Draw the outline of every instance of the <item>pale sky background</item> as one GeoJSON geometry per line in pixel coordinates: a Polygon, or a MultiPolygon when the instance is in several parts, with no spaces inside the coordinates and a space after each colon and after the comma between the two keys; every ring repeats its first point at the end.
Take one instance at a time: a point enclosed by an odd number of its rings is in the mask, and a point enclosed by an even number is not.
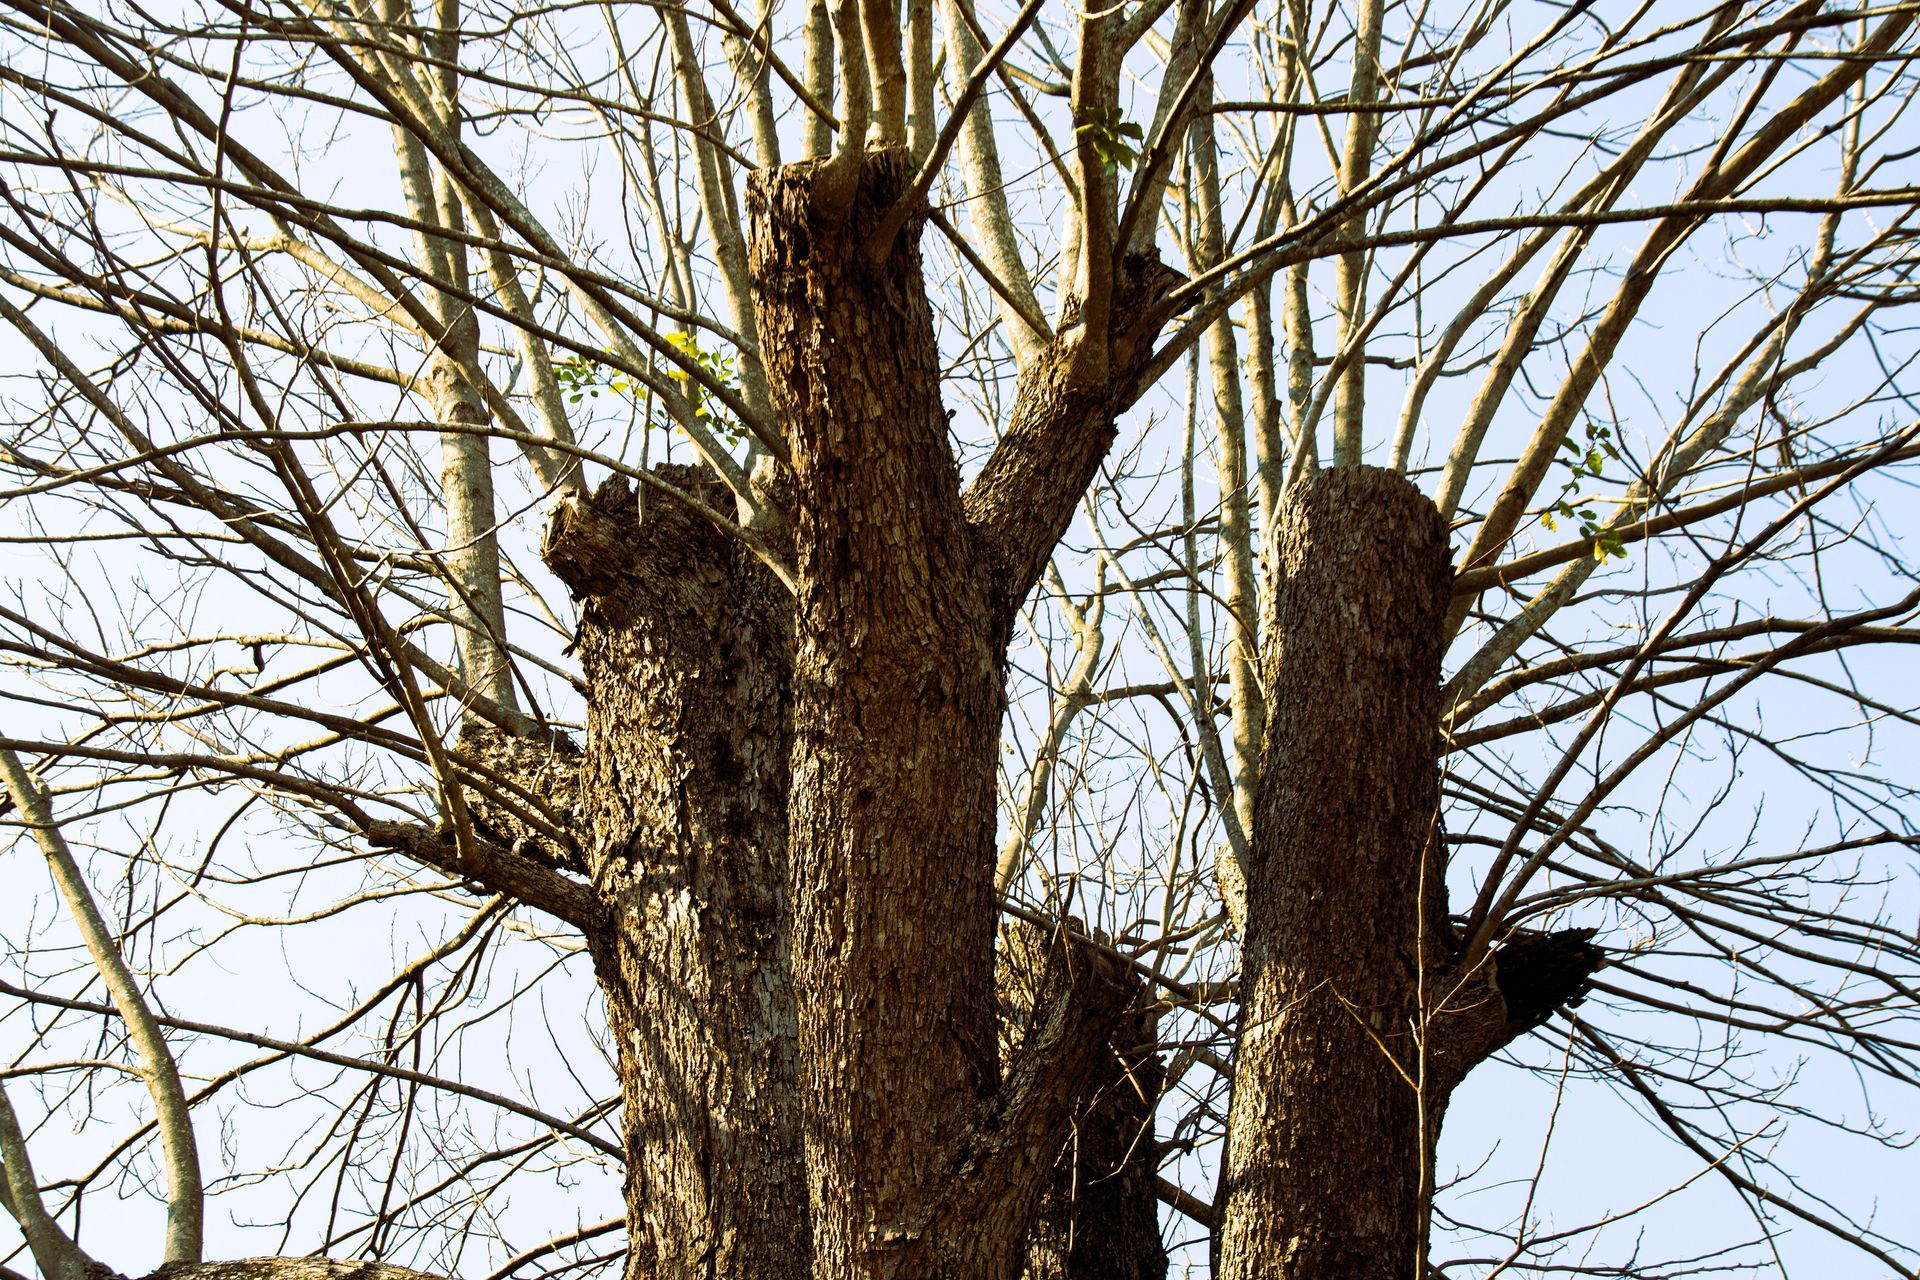
{"type": "MultiPolygon", "coordinates": [[[[1475,1074],[1454,1100],[1440,1151],[1441,1176],[1465,1179],[1441,1200],[1444,1211],[1493,1227],[1526,1215],[1553,1229],[1620,1215],[1592,1244],[1592,1265],[1678,1257],[1752,1239],[1718,1274],[1807,1276],[1879,1275],[1865,1257],[1783,1217],[1762,1225],[1727,1185],[1608,1082],[1559,1077],[1552,1047],[1531,1039],[1475,1074]]],[[[214,886],[174,907],[135,964],[157,967],[156,997],[172,1016],[291,1038],[318,1025],[464,924],[470,907],[417,896],[376,902],[302,928],[230,928],[234,911],[291,918],[361,887],[364,868],[330,864],[245,892],[214,886]]],[[[1757,1112],[1723,1117],[1730,1131],[1803,1176],[1806,1190],[1920,1243],[1920,1159],[1847,1134],[1873,1123],[1898,1136],[1920,1133],[1920,1096],[1810,1050],[1668,1021],[1658,1033],[1670,1043],[1791,1088],[1782,1096],[1817,1113],[1764,1122],[1757,1112]]],[[[1764,306],[1744,271],[1763,274],[1804,250],[1811,218],[1781,217],[1703,231],[1674,260],[1593,409],[1613,415],[1627,453],[1644,460],[1698,376],[1736,351],[1764,306]]],[[[519,936],[493,948],[473,974],[475,1020],[440,1043],[432,1069],[569,1116],[614,1089],[587,961],[545,938],[519,936]]],[[[212,1188],[209,1256],[316,1250],[329,1233],[324,1206],[335,1168],[259,1176],[291,1160],[363,1081],[311,1062],[265,1069],[198,1112],[202,1161],[212,1188]],[[293,1212],[290,1187],[310,1178],[317,1187],[293,1212]]],[[[1781,761],[1751,743],[1738,753],[1704,732],[1647,765],[1602,819],[1609,836],[1633,852],[1772,850],[1831,839],[1849,825],[1781,761]]],[[[38,552],[4,543],[5,596],[33,617],[51,616],[62,593],[73,628],[90,608],[131,636],[275,626],[230,580],[186,592],[109,545],[70,567],[78,588],[58,586],[38,552]]],[[[606,154],[506,131],[475,141],[503,169],[526,172],[535,209],[613,246],[627,241],[606,154]]],[[[620,1211],[618,1171],[577,1143],[477,1211],[516,1250],[620,1211]]],[[[1768,739],[1827,761],[1920,775],[1920,739],[1909,724],[1848,728],[1848,709],[1830,694],[1776,678],[1761,696],[1768,739]]],[[[70,993],[82,985],[38,855],[24,840],[0,855],[0,978],[70,993]]],[[[147,1108],[139,1086],[89,1071],[44,1076],[54,1113],[31,1141],[43,1181],[88,1168],[147,1108]]],[[[183,793],[170,802],[161,851],[178,866],[195,865],[218,832],[224,860],[293,866],[309,851],[258,806],[222,833],[234,800],[183,793]]],[[[301,183],[343,202],[394,207],[397,197],[385,131],[313,114],[301,183]]],[[[103,1260],[137,1276],[158,1262],[159,1218],[148,1152],[106,1193],[87,1197],[82,1241],[103,1260]]],[[[1748,578],[1738,590],[1749,610],[1807,617],[1816,588],[1837,603],[1889,598],[1902,573],[1860,549],[1830,559],[1818,585],[1792,562],[1748,578]]],[[[127,857],[149,837],[156,807],[109,811],[72,830],[102,896],[122,911],[127,857]]],[[[1911,469],[1876,478],[1825,508],[1834,520],[1863,519],[1897,555],[1918,533],[1911,469]]],[[[1147,477],[1180,448],[1179,371],[1125,418],[1119,447],[1147,477]]],[[[121,1054],[73,1027],[36,1046],[46,1016],[0,996],[0,1064],[121,1054]]],[[[1920,930],[1920,880],[1912,850],[1864,854],[1856,893],[1920,930]]],[[[539,1126],[480,1104],[429,1095],[421,1113],[452,1127],[451,1150],[534,1136],[539,1126]]],[[[1502,200],[1521,208],[1588,162],[1579,144],[1557,138],[1519,165],[1502,200]]],[[[1117,836],[1120,859],[1138,861],[1170,819],[1144,779],[1116,766],[1104,778],[1115,796],[1148,795],[1117,836]]],[[[1915,708],[1911,660],[1897,650],[1853,651],[1846,671],[1891,704],[1915,708]]],[[[1109,609],[1114,684],[1165,677],[1118,600],[1109,609]]],[[[1446,383],[1431,399],[1414,466],[1438,460],[1475,378],[1446,383]]],[[[1880,376],[1863,344],[1853,344],[1806,390],[1848,398],[1880,376]]],[[[184,1069],[201,1079],[259,1055],[247,1047],[175,1035],[184,1069]]],[[[32,405],[35,365],[11,333],[1,336],[0,399],[32,405]]],[[[508,1253],[478,1244],[459,1259],[412,1254],[401,1244],[390,1257],[482,1280],[508,1253]]],[[[56,705],[9,701],[9,733],[57,737],[75,722],[56,705]]],[[[81,522],[69,505],[0,505],[0,535],[81,522]]],[[[564,600],[537,562],[538,512],[528,512],[505,533],[517,567],[564,600]]],[[[1016,677],[1010,731],[1024,750],[1047,708],[1032,674],[1016,677]]],[[[1853,438],[1918,416],[1915,405],[1892,401],[1832,425],[1829,439],[1853,438]]],[[[1368,385],[1383,420],[1368,460],[1383,458],[1406,375],[1380,370],[1368,385]]],[[[610,448],[626,430],[609,399],[582,405],[584,442],[610,448]]],[[[1666,550],[1637,548],[1607,582],[1630,583],[1649,568],[1671,582],[1666,550]]],[[[1161,481],[1138,518],[1146,525],[1179,521],[1178,484],[1161,481]]],[[[1613,912],[1563,922],[1601,924],[1607,947],[1630,948],[1645,931],[1613,912]]],[[[1551,761],[1537,737],[1507,745],[1514,771],[1538,778],[1551,761]]],[[[1210,1199],[1215,1147],[1168,1172],[1210,1199]]],[[[1602,231],[1590,259],[1617,263],[1642,234],[1633,227],[1602,231]]],[[[1486,456],[1504,457],[1531,422],[1516,408],[1503,413],[1486,456]]],[[[1580,1012],[1608,1031],[1643,1025],[1597,994],[1580,1012]]],[[[1824,193],[1834,181],[1821,154],[1778,179],[1824,193]]],[[[250,143],[284,145],[281,122],[264,112],[241,117],[250,143]]],[[[1425,323],[1476,281],[1471,268],[1436,286],[1425,323]]],[[[955,394],[956,431],[976,447],[985,437],[972,404],[955,394]]],[[[1678,184],[1673,166],[1652,171],[1635,199],[1653,204],[1678,184]]],[[[1703,959],[1666,970],[1724,988],[1726,968],[1703,959]]],[[[505,506],[524,486],[525,467],[498,448],[505,506]]],[[[321,686],[346,709],[366,693],[350,671],[321,686]]],[[[1032,172],[1008,157],[1017,207],[1052,214],[1053,204],[1022,203],[1032,172]]],[[[77,357],[97,337],[70,315],[57,330],[77,357]]],[[[1893,334],[1879,354],[1894,365],[1914,358],[1915,340],[1893,334]]],[[[1174,1274],[1205,1275],[1205,1245],[1180,1251],[1174,1274]]],[[[1594,626],[1632,624],[1631,610],[1599,600],[1594,626]]],[[[1913,833],[1920,810],[1909,795],[1884,819],[1913,833]]],[[[1601,752],[1615,760],[1635,742],[1624,723],[1609,732],[1601,752]]],[[[1434,1257],[1485,1256],[1485,1243],[1455,1246],[1441,1233],[1434,1257]]],[[[0,694],[13,699],[30,688],[17,670],[0,670],[0,694]]],[[[558,647],[529,622],[514,637],[557,656],[558,647]]],[[[1820,657],[1794,668],[1844,679],[1838,659],[1820,657]]],[[[1165,718],[1147,708],[1141,724],[1173,750],[1165,718]]],[[[12,1079],[16,1105],[38,1109],[32,1083],[12,1079]]],[[[152,395],[147,411],[156,424],[182,409],[152,395]]],[[[929,234],[929,267],[943,272],[951,255],[929,234]]],[[[1700,119],[1688,141],[1711,140],[1723,121],[1700,119]]],[[[362,1154],[376,1165],[392,1157],[391,1143],[371,1142],[362,1154]]],[[[1015,668],[1033,673],[1038,650],[1016,645],[1015,668]]],[[[1151,85],[1132,89],[1133,115],[1148,114],[1151,85]]],[[[0,93],[0,122],[32,106],[0,93]]],[[[1116,925],[1147,898],[1106,904],[1116,925]]],[[[1196,1237],[1192,1223],[1167,1217],[1171,1240],[1196,1237]]],[[[328,1047],[354,1055],[371,1047],[351,1034],[328,1047]]],[[[553,703],[577,715],[577,700],[549,681],[553,703]]],[[[1546,6],[1526,4],[1515,21],[1530,31],[1546,6]]],[[[1067,535],[1070,548],[1089,543],[1084,516],[1067,535]]],[[[1190,976],[1221,977],[1222,954],[1190,976]]],[[[415,1132],[404,1161],[426,1163],[415,1132]]],[[[962,341],[948,324],[941,336],[956,356],[962,341]]],[[[423,1166],[402,1187],[442,1176],[423,1166]]],[[[364,1234],[332,1253],[365,1252],[364,1234]]],[[[176,876],[164,894],[194,893],[176,876]]],[[[0,1252],[18,1241],[0,1224],[0,1252]]]]}

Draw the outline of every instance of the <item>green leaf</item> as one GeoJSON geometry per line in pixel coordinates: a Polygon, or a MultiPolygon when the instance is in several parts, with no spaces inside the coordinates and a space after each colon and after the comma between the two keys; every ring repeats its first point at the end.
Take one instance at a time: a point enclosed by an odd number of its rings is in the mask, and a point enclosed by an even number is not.
{"type": "Polygon", "coordinates": [[[1117,107],[1092,109],[1080,117],[1074,132],[1086,138],[1097,157],[1107,168],[1131,167],[1137,158],[1137,149],[1133,143],[1144,139],[1144,130],[1136,123],[1125,120],[1117,107]]]}

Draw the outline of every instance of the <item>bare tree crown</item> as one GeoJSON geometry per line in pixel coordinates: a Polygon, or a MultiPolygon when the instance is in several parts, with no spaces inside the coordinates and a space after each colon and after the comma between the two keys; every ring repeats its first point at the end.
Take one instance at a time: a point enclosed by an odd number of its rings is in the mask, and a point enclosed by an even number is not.
{"type": "Polygon", "coordinates": [[[504,1280],[573,1274],[766,1280],[1621,1275],[1920,1267],[1920,1235],[1870,1193],[1912,1128],[1917,1038],[1915,586],[1917,4],[1296,0],[611,2],[495,0],[7,0],[0,8],[0,699],[8,858],[0,898],[0,1280],[165,1273],[176,1280],[504,1280]],[[1555,1183],[1583,1106],[1659,1135],[1600,1191],[1555,1183]]]}

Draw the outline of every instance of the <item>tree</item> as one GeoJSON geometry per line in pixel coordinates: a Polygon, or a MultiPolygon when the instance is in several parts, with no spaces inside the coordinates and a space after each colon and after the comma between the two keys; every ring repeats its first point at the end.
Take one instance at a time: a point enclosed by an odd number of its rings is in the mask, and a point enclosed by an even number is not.
{"type": "MultiPolygon", "coordinates": [[[[80,1215],[122,1176],[165,1191],[170,1277],[496,1275],[620,1266],[640,1277],[1015,1277],[1165,1274],[1157,1207],[1203,1231],[1212,1274],[1239,1279],[1578,1271],[1603,1222],[1570,1232],[1534,1211],[1482,1231],[1441,1193],[1440,1122],[1461,1083],[1498,1054],[1612,1082],[1754,1209],[1910,1275],[1917,1242],[1770,1163],[1771,1124],[1824,1105],[1743,1066],[1735,1035],[1810,1047],[1894,1090],[1912,1082],[1919,947],[1910,931],[1912,696],[1885,655],[1920,635],[1900,485],[1912,474],[1913,72],[1918,6],[1155,2],[1073,12],[848,0],[789,7],[217,2],[177,11],[8,0],[1,315],[10,327],[8,531],[33,557],[1,610],[12,726],[0,745],[14,822],[44,858],[67,917],[12,916],[3,1186],[30,1263],[51,1280],[106,1266],[80,1215]],[[210,1193],[245,1194],[264,1164],[286,1181],[284,1254],[365,1254],[373,1263],[206,1262],[210,1193]],[[170,1015],[225,956],[332,1011],[318,1032],[170,1015]],[[625,1210],[527,1249],[513,1194],[617,1167],[625,1210]],[[365,991],[369,919],[426,944],[365,991]],[[274,1114],[232,1110],[270,1078],[290,1081],[281,1155],[259,1160],[274,1114]],[[117,1071],[150,1093],[131,1129],[100,1132],[117,1071]],[[598,989],[585,1032],[522,1025],[580,1005],[584,972],[598,989]],[[596,1084],[580,1036],[604,1048],[618,1097],[596,1084]],[[508,1048],[542,1062],[534,1086],[496,1065],[508,1048]],[[298,1063],[341,1072],[304,1094],[298,1063]]],[[[1760,1260],[1736,1237],[1688,1244],[1732,1267],[1760,1260]]],[[[1629,1252],[1614,1274],[1686,1268],[1629,1252]]]]}

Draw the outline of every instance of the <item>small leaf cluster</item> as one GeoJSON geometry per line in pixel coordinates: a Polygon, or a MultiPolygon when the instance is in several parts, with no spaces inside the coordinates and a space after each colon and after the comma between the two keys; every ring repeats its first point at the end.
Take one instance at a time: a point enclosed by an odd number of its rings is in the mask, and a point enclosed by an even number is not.
{"type": "MultiPolygon", "coordinates": [[[[695,382],[691,373],[676,368],[669,371],[669,377],[680,384],[693,403],[695,416],[707,421],[730,445],[738,445],[743,437],[739,427],[702,384],[695,382]]],[[[674,331],[665,335],[667,341],[677,350],[694,361],[716,382],[732,388],[736,379],[736,359],[734,354],[702,347],[690,332],[674,331]]]]}
{"type": "MultiPolygon", "coordinates": [[[[589,398],[597,399],[603,390],[617,396],[639,397],[643,386],[594,357],[575,354],[553,365],[554,377],[572,405],[589,398]]],[[[667,376],[680,385],[692,403],[695,415],[707,422],[731,445],[737,445],[744,439],[741,430],[702,383],[695,382],[692,374],[676,366],[667,371],[667,376]]],[[[665,341],[693,361],[720,385],[733,386],[736,378],[736,357],[728,352],[703,348],[690,332],[676,331],[665,334],[665,341]]],[[[657,425],[670,427],[664,420],[657,425]]]]}
{"type": "Polygon", "coordinates": [[[1571,432],[1559,444],[1561,455],[1557,461],[1571,472],[1560,493],[1540,518],[1548,530],[1556,529],[1560,520],[1576,522],[1581,535],[1591,543],[1594,556],[1603,563],[1612,556],[1624,557],[1626,553],[1624,542],[1616,531],[1603,528],[1591,501],[1577,493],[1583,480],[1602,478],[1607,460],[1620,461],[1620,456],[1612,441],[1612,428],[1589,420],[1586,425],[1584,444],[1575,440],[1571,432]]]}
{"type": "Polygon", "coordinates": [[[1094,107],[1078,117],[1075,132],[1086,138],[1100,160],[1110,170],[1131,168],[1138,158],[1140,145],[1144,140],[1144,131],[1139,124],[1125,120],[1119,107],[1094,107]]]}
{"type": "Polygon", "coordinates": [[[625,376],[606,369],[600,362],[589,356],[576,354],[552,366],[555,377],[563,393],[567,395],[570,404],[578,404],[586,397],[598,398],[604,382],[604,388],[616,395],[626,395],[633,389],[625,376]]]}

